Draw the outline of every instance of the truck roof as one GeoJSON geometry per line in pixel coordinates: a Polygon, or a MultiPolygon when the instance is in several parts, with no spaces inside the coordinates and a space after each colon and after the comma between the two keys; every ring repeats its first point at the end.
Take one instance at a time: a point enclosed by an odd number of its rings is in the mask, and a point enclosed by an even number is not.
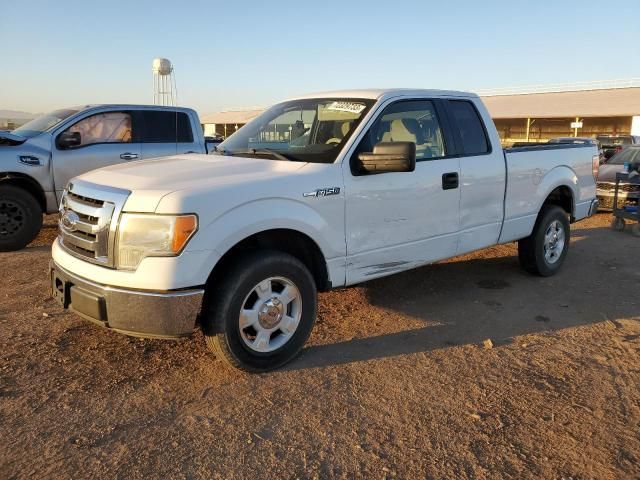
{"type": "Polygon", "coordinates": [[[478,97],[475,93],[449,90],[426,89],[394,88],[392,89],[357,89],[319,92],[307,94],[290,98],[289,100],[312,98],[361,98],[381,100],[386,98],[418,96],[451,97],[477,98],[478,97]]]}
{"type": "Polygon", "coordinates": [[[180,111],[193,111],[193,109],[187,107],[171,106],[164,106],[145,104],[123,104],[115,103],[113,104],[89,104],[71,107],[71,109],[80,111],[95,108],[101,108],[106,107],[110,108],[125,109],[129,108],[140,109],[142,108],[147,109],[157,110],[180,111]]]}

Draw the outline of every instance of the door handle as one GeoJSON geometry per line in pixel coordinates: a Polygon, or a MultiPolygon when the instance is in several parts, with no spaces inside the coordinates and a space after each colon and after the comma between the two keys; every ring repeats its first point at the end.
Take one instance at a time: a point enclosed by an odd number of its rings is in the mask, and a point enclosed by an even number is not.
{"type": "Polygon", "coordinates": [[[127,153],[120,154],[120,158],[124,160],[131,160],[136,159],[138,158],[138,154],[130,153],[127,152],[127,153]]]}
{"type": "Polygon", "coordinates": [[[442,186],[443,190],[454,189],[458,188],[459,184],[459,176],[457,172],[452,172],[448,173],[444,173],[442,176],[442,186]]]}
{"type": "Polygon", "coordinates": [[[184,152],[184,154],[193,154],[197,152],[194,151],[188,151],[184,152]]]}

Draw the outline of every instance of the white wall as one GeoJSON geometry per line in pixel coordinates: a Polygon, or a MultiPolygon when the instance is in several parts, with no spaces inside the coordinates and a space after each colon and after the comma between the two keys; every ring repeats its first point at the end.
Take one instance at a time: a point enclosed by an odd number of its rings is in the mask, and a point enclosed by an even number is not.
{"type": "Polygon", "coordinates": [[[631,135],[636,135],[640,136],[640,116],[633,116],[632,119],[631,131],[631,135]]]}
{"type": "Polygon", "coordinates": [[[214,136],[215,134],[215,132],[216,124],[204,124],[204,135],[207,136],[214,136]]]}

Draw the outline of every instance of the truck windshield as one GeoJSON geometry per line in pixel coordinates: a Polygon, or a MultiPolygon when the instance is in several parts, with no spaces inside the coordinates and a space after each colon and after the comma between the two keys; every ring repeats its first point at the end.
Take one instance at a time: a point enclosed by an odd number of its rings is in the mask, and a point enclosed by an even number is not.
{"type": "Polygon", "coordinates": [[[244,126],[217,147],[217,153],[222,155],[257,156],[264,158],[281,160],[285,158],[290,160],[319,163],[333,163],[344,145],[374,102],[366,99],[339,99],[321,98],[289,101],[275,105],[244,126]]]}
{"type": "Polygon", "coordinates": [[[36,118],[16,129],[11,132],[25,138],[31,138],[39,134],[52,128],[70,116],[78,112],[80,110],[66,109],[61,109],[49,113],[36,118]]]}
{"type": "Polygon", "coordinates": [[[640,148],[629,147],[611,157],[607,164],[616,165],[622,165],[626,162],[632,163],[640,161],[640,148]]]}

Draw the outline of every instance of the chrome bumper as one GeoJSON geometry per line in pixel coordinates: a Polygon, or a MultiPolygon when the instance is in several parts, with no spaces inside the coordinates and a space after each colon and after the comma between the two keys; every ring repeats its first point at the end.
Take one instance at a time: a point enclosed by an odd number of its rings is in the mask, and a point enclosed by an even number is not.
{"type": "Polygon", "coordinates": [[[195,289],[165,292],[152,292],[129,290],[94,283],[77,276],[63,269],[51,259],[50,266],[50,276],[52,295],[62,307],[73,311],[82,317],[104,327],[129,335],[152,338],[176,338],[190,335],[193,331],[201,308],[204,289],[195,289]]]}

